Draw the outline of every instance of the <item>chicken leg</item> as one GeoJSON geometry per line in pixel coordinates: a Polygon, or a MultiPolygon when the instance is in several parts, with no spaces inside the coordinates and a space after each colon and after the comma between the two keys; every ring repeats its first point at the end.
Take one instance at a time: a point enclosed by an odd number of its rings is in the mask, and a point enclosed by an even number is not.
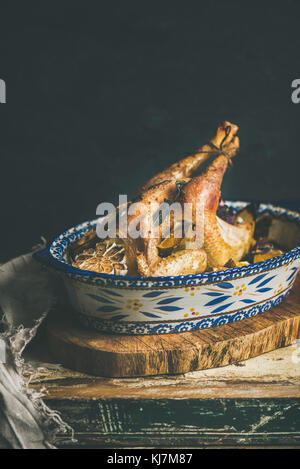
{"type": "Polygon", "coordinates": [[[193,205],[193,218],[196,218],[196,209],[197,203],[202,203],[204,212],[203,221],[203,225],[195,228],[203,230],[203,238],[204,236],[203,248],[207,255],[207,263],[208,267],[212,267],[224,266],[229,260],[238,261],[248,252],[253,238],[253,225],[249,223],[242,223],[239,225],[231,225],[218,218],[216,214],[221,194],[220,190],[223,177],[228,165],[230,155],[221,154],[214,160],[203,174],[194,178],[187,184],[183,188],[181,194],[181,204],[190,203],[193,205]]]}
{"type": "MultiPolygon", "coordinates": [[[[158,246],[161,238],[162,226],[154,227],[153,214],[151,202],[156,202],[156,207],[160,205],[165,200],[171,198],[176,190],[176,184],[180,179],[184,178],[190,191],[184,191],[189,202],[191,202],[191,197],[195,196],[199,193],[195,189],[200,181],[198,178],[190,179],[191,175],[213,154],[220,153],[224,146],[224,151],[227,155],[223,157],[228,165],[228,158],[233,156],[237,153],[239,146],[239,140],[235,135],[238,129],[238,127],[225,121],[217,130],[215,137],[194,156],[189,156],[181,160],[150,180],[141,189],[139,197],[142,203],[139,215],[143,216],[144,227],[142,240],[139,247],[137,257],[137,265],[139,273],[145,276],[167,275],[181,275],[189,273],[199,273],[205,270],[207,263],[207,253],[200,247],[193,249],[178,251],[163,259],[159,257],[158,246]]],[[[220,198],[217,197],[217,204],[220,198]]],[[[201,193],[201,189],[201,183],[199,189],[201,193]]]]}

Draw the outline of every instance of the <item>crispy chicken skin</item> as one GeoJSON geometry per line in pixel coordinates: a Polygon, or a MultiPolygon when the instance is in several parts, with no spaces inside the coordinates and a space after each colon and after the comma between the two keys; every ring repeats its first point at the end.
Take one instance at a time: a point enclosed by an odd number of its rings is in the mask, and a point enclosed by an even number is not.
{"type": "MultiPolygon", "coordinates": [[[[203,248],[207,255],[207,267],[213,267],[224,266],[229,260],[238,261],[248,252],[253,238],[253,226],[248,223],[243,223],[238,226],[229,224],[217,217],[216,215],[221,194],[221,185],[224,174],[228,166],[228,155],[219,155],[210,165],[205,172],[201,175],[192,179],[182,190],[181,199],[181,203],[192,203],[194,207],[200,200],[204,206],[203,226],[197,227],[203,230],[204,239],[203,248]]],[[[236,145],[238,145],[237,137],[235,139],[236,145]]],[[[195,210],[192,215],[195,216],[195,210]]]]}
{"type": "Polygon", "coordinates": [[[180,161],[173,164],[147,181],[139,190],[136,195],[140,195],[146,192],[151,187],[158,186],[158,191],[161,183],[166,180],[173,181],[185,180],[191,178],[195,173],[209,158],[217,155],[221,148],[232,142],[234,136],[238,130],[237,126],[226,121],[218,127],[216,132],[212,138],[210,139],[208,143],[200,147],[196,152],[181,159],[180,161]]]}
{"type": "Polygon", "coordinates": [[[173,253],[169,256],[165,258],[161,258],[157,263],[152,266],[148,265],[145,255],[141,253],[137,255],[137,262],[139,271],[144,276],[173,276],[194,274],[205,271],[207,264],[207,257],[206,252],[202,249],[197,249],[191,250],[180,250],[173,253]]]}
{"type": "MultiPolygon", "coordinates": [[[[216,133],[207,144],[202,146],[194,155],[187,156],[147,181],[138,192],[134,201],[138,203],[138,210],[128,216],[128,224],[138,217],[142,227],[142,238],[134,239],[129,236],[125,241],[132,265],[135,261],[135,267],[140,275],[146,276],[184,275],[204,272],[207,267],[223,266],[230,258],[237,262],[246,254],[250,246],[253,234],[251,225],[244,223],[239,226],[230,225],[216,216],[221,193],[220,189],[222,180],[231,158],[236,155],[239,149],[239,140],[236,134],[238,130],[237,126],[226,121],[217,129],[216,133]],[[202,224],[196,228],[203,231],[203,244],[198,246],[194,249],[178,249],[168,256],[163,258],[159,256],[158,246],[160,242],[164,226],[155,224],[154,211],[166,200],[179,201],[183,207],[186,203],[191,204],[193,221],[196,221],[197,202],[202,203],[204,211],[202,224]],[[193,178],[194,173],[212,156],[216,157],[203,174],[193,178]],[[178,194],[178,181],[185,183],[178,194]]],[[[165,223],[171,220],[166,219],[165,223]]]]}

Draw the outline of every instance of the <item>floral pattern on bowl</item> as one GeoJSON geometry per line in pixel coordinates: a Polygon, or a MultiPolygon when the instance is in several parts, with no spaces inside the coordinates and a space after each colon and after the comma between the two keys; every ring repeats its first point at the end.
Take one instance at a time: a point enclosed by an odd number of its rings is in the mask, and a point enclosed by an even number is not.
{"type": "MultiPolygon", "coordinates": [[[[74,227],[56,238],[48,249],[36,254],[37,259],[60,272],[66,285],[73,308],[84,325],[104,332],[127,334],[161,334],[195,330],[224,324],[254,316],[269,309],[283,300],[291,289],[300,265],[300,246],[295,248],[278,257],[262,262],[239,268],[229,269],[217,272],[175,277],[166,277],[148,278],[110,275],[80,270],[70,265],[65,261],[64,254],[68,245],[81,237],[97,220],[74,227]]],[[[268,204],[260,204],[260,212],[268,211],[300,226],[300,214],[268,204]]],[[[229,204],[235,208],[241,208],[246,202],[232,202],[229,204]]]]}

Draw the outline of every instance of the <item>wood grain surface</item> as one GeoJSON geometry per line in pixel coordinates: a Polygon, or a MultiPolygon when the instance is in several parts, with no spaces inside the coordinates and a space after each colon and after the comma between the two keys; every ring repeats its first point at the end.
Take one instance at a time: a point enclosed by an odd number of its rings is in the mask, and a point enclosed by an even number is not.
{"type": "Polygon", "coordinates": [[[51,317],[47,325],[47,339],[50,352],[56,361],[71,369],[94,375],[108,377],[127,377],[185,373],[193,371],[219,367],[231,364],[257,356],[269,351],[292,344],[299,336],[300,312],[300,279],[297,279],[292,292],[283,303],[276,307],[255,317],[210,329],[182,333],[150,336],[131,336],[103,334],[83,328],[69,311],[60,311],[51,317]]]}

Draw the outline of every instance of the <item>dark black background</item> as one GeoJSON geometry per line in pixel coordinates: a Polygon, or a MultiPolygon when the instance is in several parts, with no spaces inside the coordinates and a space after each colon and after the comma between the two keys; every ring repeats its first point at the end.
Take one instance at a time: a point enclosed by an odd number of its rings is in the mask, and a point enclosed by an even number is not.
{"type": "Polygon", "coordinates": [[[133,194],[137,186],[154,173],[207,140],[220,121],[227,119],[240,125],[241,151],[223,184],[223,193],[226,198],[285,201],[299,199],[300,135],[299,128],[300,106],[291,102],[291,81],[300,77],[300,1],[271,2],[217,1],[174,1],[58,2],[44,1],[0,2],[0,77],[7,83],[7,104],[0,104],[1,196],[1,261],[28,250],[44,235],[49,239],[69,227],[86,219],[94,217],[97,204],[104,200],[116,202],[118,193],[133,194]]]}

